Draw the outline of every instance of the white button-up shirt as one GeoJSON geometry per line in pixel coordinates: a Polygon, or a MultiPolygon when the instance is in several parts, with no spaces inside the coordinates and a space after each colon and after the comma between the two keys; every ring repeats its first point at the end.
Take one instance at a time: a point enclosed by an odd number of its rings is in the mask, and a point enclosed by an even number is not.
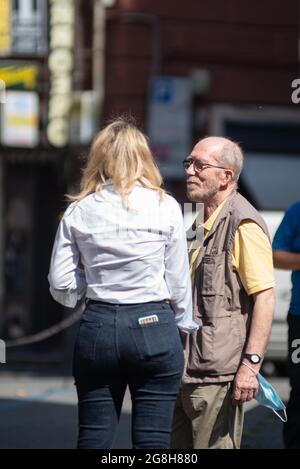
{"type": "Polygon", "coordinates": [[[93,193],[78,202],[71,203],[59,224],[53,248],[49,275],[50,291],[55,300],[66,306],[73,307],[84,294],[88,298],[119,304],[142,303],[170,299],[178,327],[187,332],[195,330],[199,327],[193,320],[191,286],[189,271],[186,238],[181,210],[174,198],[166,194],[161,203],[158,194],[137,184],[129,196],[129,211],[123,207],[121,197],[114,191],[112,183],[108,182],[103,187],[102,191],[93,193]],[[78,267],[83,264],[84,270],[78,267]]]}

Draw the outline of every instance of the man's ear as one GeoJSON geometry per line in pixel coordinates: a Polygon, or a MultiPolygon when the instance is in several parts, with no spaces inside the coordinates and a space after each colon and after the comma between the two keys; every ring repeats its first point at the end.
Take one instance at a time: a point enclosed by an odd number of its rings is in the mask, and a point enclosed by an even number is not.
{"type": "Polygon", "coordinates": [[[233,171],[229,169],[225,169],[227,170],[224,170],[220,180],[220,182],[222,189],[226,189],[229,184],[233,181],[233,171]]]}
{"type": "Polygon", "coordinates": [[[225,184],[228,184],[232,182],[233,180],[234,175],[232,170],[230,169],[226,169],[224,172],[225,176],[224,180],[225,184]]]}

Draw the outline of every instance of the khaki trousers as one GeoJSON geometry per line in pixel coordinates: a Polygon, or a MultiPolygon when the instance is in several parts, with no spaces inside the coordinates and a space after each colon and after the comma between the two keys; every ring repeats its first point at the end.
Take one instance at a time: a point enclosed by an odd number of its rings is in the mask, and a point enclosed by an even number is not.
{"type": "Polygon", "coordinates": [[[233,406],[231,400],[231,382],[225,383],[209,384],[183,384],[177,398],[174,413],[171,441],[171,449],[239,449],[241,443],[243,424],[243,418],[244,414],[242,406],[233,406]]]}

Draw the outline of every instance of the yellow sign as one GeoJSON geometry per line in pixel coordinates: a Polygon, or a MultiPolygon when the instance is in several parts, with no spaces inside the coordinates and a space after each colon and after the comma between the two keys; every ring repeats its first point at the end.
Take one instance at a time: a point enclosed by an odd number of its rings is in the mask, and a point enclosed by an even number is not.
{"type": "Polygon", "coordinates": [[[0,131],[0,137],[2,145],[9,146],[34,147],[38,145],[39,141],[39,100],[37,92],[27,91],[17,91],[7,91],[6,96],[6,102],[3,108],[2,123],[0,131]]]}
{"type": "Polygon", "coordinates": [[[0,66],[0,78],[5,84],[6,89],[11,88],[26,89],[31,90],[36,87],[38,70],[36,66],[32,65],[22,65],[20,64],[10,65],[6,65],[0,66]]]}
{"type": "Polygon", "coordinates": [[[49,34],[50,40],[50,52],[48,58],[48,64],[50,75],[50,93],[48,107],[48,118],[47,135],[49,143],[56,147],[62,147],[68,144],[70,139],[69,128],[70,112],[73,98],[72,79],[72,74],[74,66],[74,45],[75,23],[75,0],[66,0],[63,2],[60,0],[52,0],[50,4],[50,30],[49,34]]]}
{"type": "Polygon", "coordinates": [[[9,53],[11,46],[11,0],[1,0],[0,5],[0,55],[6,55],[9,53]]]}

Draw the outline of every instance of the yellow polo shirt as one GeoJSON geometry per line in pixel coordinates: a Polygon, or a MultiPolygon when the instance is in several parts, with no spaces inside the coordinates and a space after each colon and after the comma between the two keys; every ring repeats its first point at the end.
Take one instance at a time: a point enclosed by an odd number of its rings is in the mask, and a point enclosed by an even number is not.
{"type": "MultiPolygon", "coordinates": [[[[232,261],[233,269],[237,272],[245,290],[249,295],[274,287],[275,283],[272,253],[271,245],[268,238],[261,227],[251,220],[246,220],[241,223],[236,231],[232,254],[232,261]]],[[[204,228],[204,237],[206,237],[212,227],[226,200],[213,212],[213,213],[206,222],[200,225],[204,228]]],[[[193,284],[197,258],[201,248],[194,249],[192,242],[189,249],[190,269],[193,284]]]]}

